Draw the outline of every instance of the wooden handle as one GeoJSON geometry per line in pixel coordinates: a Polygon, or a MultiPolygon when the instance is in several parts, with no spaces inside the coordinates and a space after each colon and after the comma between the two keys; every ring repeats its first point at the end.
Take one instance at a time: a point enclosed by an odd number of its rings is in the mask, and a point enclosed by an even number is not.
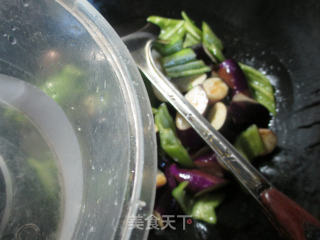
{"type": "Polygon", "coordinates": [[[320,240],[320,222],[315,218],[296,203],[278,190],[274,188],[271,188],[264,191],[260,194],[260,199],[262,203],[266,208],[272,219],[273,224],[289,239],[296,240],[320,240]]]}

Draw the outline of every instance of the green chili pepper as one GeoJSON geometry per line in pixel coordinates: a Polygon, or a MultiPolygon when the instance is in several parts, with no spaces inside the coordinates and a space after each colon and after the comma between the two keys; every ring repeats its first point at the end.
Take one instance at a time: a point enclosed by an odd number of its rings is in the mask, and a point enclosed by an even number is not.
{"type": "Polygon", "coordinates": [[[188,33],[187,32],[185,39],[183,43],[183,48],[185,48],[193,46],[199,43],[199,42],[192,34],[188,33]]]}
{"type": "Polygon", "coordinates": [[[256,157],[259,156],[265,152],[265,147],[260,135],[258,129],[256,125],[252,125],[249,127],[238,136],[236,140],[234,145],[237,149],[240,152],[249,160],[251,160],[256,157]]]}
{"type": "Polygon", "coordinates": [[[186,188],[188,186],[189,182],[185,181],[186,182],[181,182],[177,187],[173,189],[172,194],[172,195],[178,203],[185,214],[190,214],[194,203],[192,198],[191,197],[187,195],[186,188]]]}
{"type": "Polygon", "coordinates": [[[209,223],[214,224],[217,222],[217,218],[215,210],[222,202],[224,198],[223,194],[211,193],[198,197],[195,201],[192,208],[191,215],[193,218],[204,221],[209,223]]]}
{"type": "Polygon", "coordinates": [[[177,65],[186,63],[196,59],[196,55],[192,49],[190,48],[185,48],[173,54],[162,58],[162,64],[164,68],[171,67],[177,65]]]}
{"type": "Polygon", "coordinates": [[[216,35],[212,30],[209,25],[205,22],[202,22],[202,40],[205,45],[209,45],[213,44],[214,45],[219,49],[222,51],[223,50],[223,46],[222,42],[216,35]]]}
{"type": "Polygon", "coordinates": [[[159,131],[160,143],[162,149],[175,161],[183,166],[188,167],[192,167],[193,165],[192,160],[189,155],[187,151],[184,147],[179,139],[176,135],[176,131],[175,126],[173,120],[168,111],[166,104],[161,104],[158,110],[155,114],[155,122],[157,127],[159,131]]]}
{"type": "Polygon", "coordinates": [[[219,62],[221,62],[225,60],[225,58],[222,52],[223,48],[222,42],[221,41],[213,32],[207,23],[203,22],[202,25],[202,39],[203,45],[206,50],[206,53],[210,55],[209,56],[210,58],[219,62]]]}
{"type": "Polygon", "coordinates": [[[184,20],[173,19],[161,17],[159,16],[151,16],[147,18],[147,21],[152,23],[160,27],[161,31],[160,32],[159,39],[164,40],[169,40],[174,36],[177,34],[179,35],[183,35],[184,36],[185,29],[184,28],[184,20]]]}
{"type": "Polygon", "coordinates": [[[182,182],[172,191],[172,195],[176,200],[185,214],[191,215],[193,218],[207,222],[213,224],[217,223],[217,218],[215,210],[222,202],[224,198],[223,194],[217,193],[209,193],[195,198],[188,195],[186,191],[186,187],[188,186],[188,182],[182,182]]]}
{"type": "Polygon", "coordinates": [[[190,33],[198,42],[199,43],[201,41],[202,33],[201,31],[187,15],[183,10],[181,13],[182,17],[185,21],[185,22],[184,26],[188,33],[190,33]]]}
{"type": "Polygon", "coordinates": [[[154,48],[163,56],[167,56],[179,51],[183,48],[183,40],[181,39],[176,39],[178,40],[167,43],[162,41],[155,41],[153,45],[154,48]]]}
{"type": "Polygon", "coordinates": [[[193,61],[183,64],[170,67],[166,68],[165,69],[167,76],[174,78],[190,76],[200,74],[201,74],[212,71],[211,70],[211,68],[206,65],[205,64],[202,60],[193,60],[193,61]]]}
{"type": "Polygon", "coordinates": [[[173,130],[174,134],[176,132],[175,125],[175,124],[171,116],[165,103],[164,103],[160,105],[155,115],[155,122],[158,128],[161,129],[169,129],[173,130]]]}
{"type": "Polygon", "coordinates": [[[60,72],[53,76],[49,78],[41,88],[42,90],[54,100],[61,105],[70,104],[74,104],[79,101],[79,97],[83,95],[84,89],[83,85],[84,83],[84,74],[81,70],[76,67],[72,65],[66,65],[60,72]],[[72,89],[72,91],[69,90],[72,89]]]}
{"type": "Polygon", "coordinates": [[[268,78],[263,74],[257,70],[251,67],[241,63],[239,63],[239,64],[247,79],[248,84],[250,88],[253,98],[257,101],[263,105],[274,115],[276,115],[276,107],[273,88],[268,78]]]}
{"type": "Polygon", "coordinates": [[[215,44],[205,45],[204,43],[204,47],[208,50],[206,52],[210,54],[211,54],[211,58],[215,59],[219,62],[221,62],[225,60],[225,58],[221,50],[214,45],[215,44]]]}

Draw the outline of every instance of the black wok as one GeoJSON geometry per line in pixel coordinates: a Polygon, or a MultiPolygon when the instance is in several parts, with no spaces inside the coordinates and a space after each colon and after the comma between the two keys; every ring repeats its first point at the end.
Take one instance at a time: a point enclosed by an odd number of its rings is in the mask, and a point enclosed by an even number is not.
{"type": "MultiPolygon", "coordinates": [[[[279,138],[279,147],[274,155],[256,162],[256,166],[275,186],[297,202],[316,217],[320,219],[320,43],[320,2],[316,0],[280,0],[246,0],[240,1],[226,0],[222,1],[214,0],[195,1],[187,0],[164,0],[160,1],[144,0],[97,0],[95,2],[101,12],[121,36],[136,30],[144,25],[146,17],[150,15],[157,15],[180,18],[180,10],[185,10],[198,24],[204,19],[211,25],[226,47],[226,56],[231,56],[240,61],[250,63],[256,67],[264,69],[267,73],[273,77],[277,91],[276,96],[279,112],[272,124],[272,128],[276,131],[279,138]]],[[[253,199],[235,183],[226,189],[228,197],[218,210],[218,222],[215,226],[196,221],[189,225],[185,231],[181,229],[151,232],[149,239],[238,239],[274,239],[281,239],[263,214],[260,208],[253,199]]]]}

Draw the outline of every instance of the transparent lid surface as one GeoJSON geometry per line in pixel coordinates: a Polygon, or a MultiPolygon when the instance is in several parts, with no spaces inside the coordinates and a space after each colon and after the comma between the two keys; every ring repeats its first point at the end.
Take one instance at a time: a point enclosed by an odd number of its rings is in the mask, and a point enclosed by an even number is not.
{"type": "Polygon", "coordinates": [[[130,224],[135,216],[148,217],[152,211],[155,188],[156,162],[156,148],[151,109],[147,95],[140,76],[132,60],[120,39],[106,21],[84,0],[75,1],[71,0],[2,0],[0,8],[0,183],[0,239],[130,239],[143,239],[147,236],[147,231],[133,230],[130,224]]]}

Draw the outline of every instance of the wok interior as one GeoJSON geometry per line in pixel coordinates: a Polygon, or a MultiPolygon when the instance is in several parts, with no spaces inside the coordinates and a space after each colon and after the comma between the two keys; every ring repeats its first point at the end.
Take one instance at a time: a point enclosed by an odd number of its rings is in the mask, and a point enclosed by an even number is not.
{"type": "MultiPolygon", "coordinates": [[[[103,14],[121,36],[138,29],[144,25],[146,17],[150,15],[156,15],[179,18],[181,10],[185,10],[199,25],[203,19],[209,23],[218,36],[222,39],[226,48],[226,56],[252,65],[266,72],[271,78],[276,89],[276,96],[278,113],[271,125],[277,134],[279,139],[279,146],[275,154],[254,163],[273,184],[300,204],[316,217],[320,219],[320,207],[319,203],[320,195],[320,126],[319,122],[320,112],[320,70],[318,66],[320,62],[320,2],[315,0],[306,1],[248,0],[241,1],[229,0],[223,1],[213,0],[195,1],[187,0],[179,1],[165,0],[161,1],[141,0],[132,1],[128,0],[103,0],[97,1],[103,14]]],[[[200,222],[196,222],[185,231],[160,232],[151,234],[151,239],[156,239],[181,237],[185,239],[208,239],[213,237],[224,239],[275,239],[280,238],[263,215],[258,205],[235,183],[226,189],[228,198],[218,210],[218,225],[210,226],[200,222]]]]}

